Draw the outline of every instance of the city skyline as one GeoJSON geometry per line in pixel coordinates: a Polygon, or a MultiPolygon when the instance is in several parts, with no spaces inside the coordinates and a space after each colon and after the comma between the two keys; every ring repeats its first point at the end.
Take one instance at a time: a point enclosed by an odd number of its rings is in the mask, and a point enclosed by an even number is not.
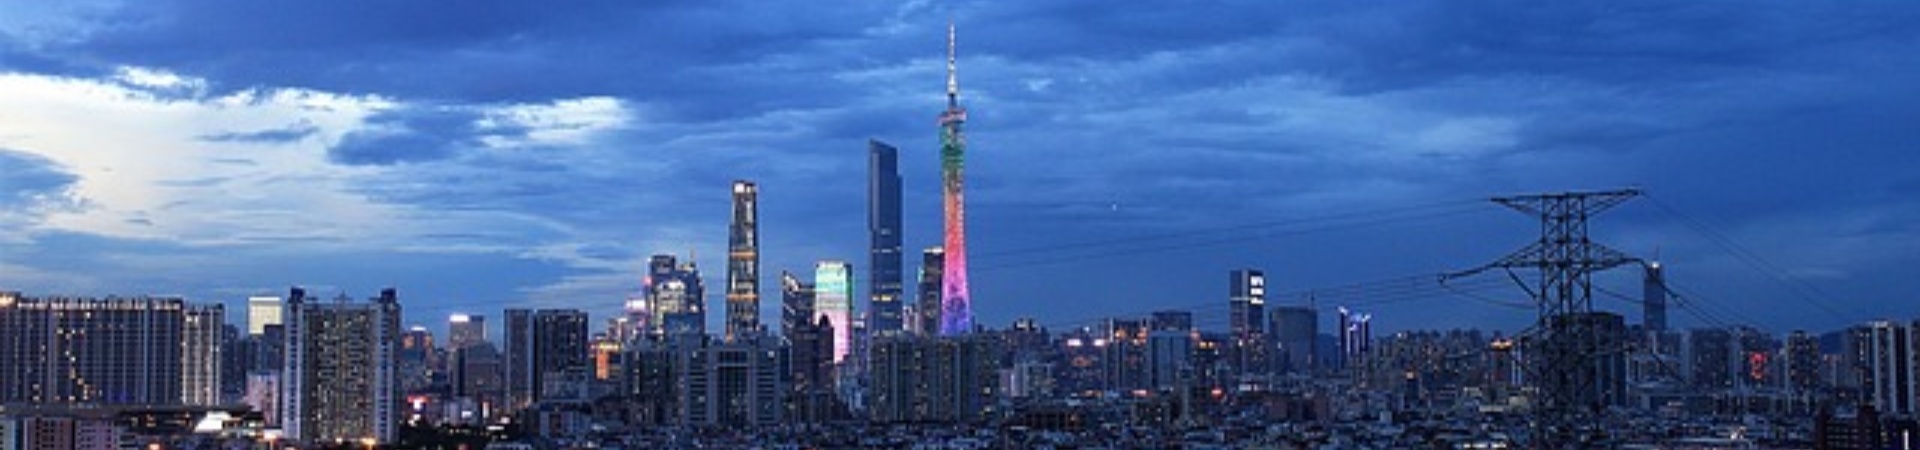
{"type": "MultiPolygon", "coordinates": [[[[866,154],[870,138],[899,147],[903,250],[941,245],[939,147],[927,115],[941,108],[947,20],[967,29],[969,137],[970,286],[979,324],[998,328],[1029,315],[1048,325],[1085,325],[1114,314],[1228,303],[1218,274],[1241,267],[1265,270],[1271,308],[1299,305],[1281,293],[1474,268],[1536,237],[1530,223],[1478,198],[1532,192],[1639,185],[1654,197],[1594,220],[1595,237],[1637,256],[1661,259],[1665,277],[1684,289],[1669,320],[1676,330],[1703,324],[1679,309],[1690,302],[1774,330],[1833,330],[1870,319],[1920,316],[1906,268],[1918,262],[1912,117],[1919,116],[1913,27],[1885,27],[1920,15],[1911,5],[1874,5],[1874,12],[1647,4],[1630,14],[1577,4],[1521,12],[1458,6],[1249,5],[1217,11],[1083,6],[876,4],[762,12],[749,5],[443,10],[387,5],[209,9],[157,2],[81,6],[1,5],[0,56],[0,205],[23,213],[0,220],[0,289],[36,295],[172,295],[225,305],[229,323],[242,323],[248,297],[305,285],[320,297],[368,295],[390,285],[409,293],[406,323],[439,328],[455,312],[500,318],[507,308],[576,308],[606,319],[638,291],[652,254],[706,263],[708,286],[727,286],[728,182],[755,181],[757,298],[779,298],[778,272],[805,273],[818,260],[868,261],[866,154]],[[357,8],[374,8],[384,20],[350,20],[357,8]],[[599,15],[633,27],[580,26],[599,15]],[[309,16],[351,27],[294,26],[309,16]],[[1727,27],[1756,30],[1753,37],[1712,32],[1727,27]]],[[[1407,328],[1522,329],[1532,313],[1445,293],[1408,302],[1355,307],[1375,316],[1376,335],[1407,328]]],[[[726,287],[706,295],[707,329],[723,331],[726,287]]],[[[1634,294],[1640,271],[1620,269],[1598,277],[1611,290],[1634,294]]],[[[1639,323],[1639,306],[1603,299],[1596,306],[1639,323]]],[[[1225,329],[1226,311],[1197,311],[1201,328],[1225,329]]],[[[781,305],[758,301],[762,328],[781,305]]],[[[1475,293],[1521,302],[1511,289],[1475,293]]]]}

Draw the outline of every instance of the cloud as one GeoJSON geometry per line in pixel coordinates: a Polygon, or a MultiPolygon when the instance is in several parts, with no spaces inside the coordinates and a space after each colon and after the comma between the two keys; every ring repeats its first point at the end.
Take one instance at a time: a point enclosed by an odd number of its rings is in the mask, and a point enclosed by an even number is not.
{"type": "Polygon", "coordinates": [[[296,142],[307,138],[319,132],[319,128],[308,122],[299,122],[282,127],[243,132],[220,132],[199,136],[201,140],[212,142],[264,143],[285,143],[296,142]]]}

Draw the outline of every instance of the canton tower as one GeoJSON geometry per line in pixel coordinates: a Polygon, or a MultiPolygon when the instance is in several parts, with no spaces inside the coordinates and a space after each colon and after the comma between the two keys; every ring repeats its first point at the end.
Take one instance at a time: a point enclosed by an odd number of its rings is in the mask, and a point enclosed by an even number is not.
{"type": "Polygon", "coordinates": [[[940,324],[939,334],[945,336],[966,334],[972,329],[973,324],[967,279],[964,200],[963,194],[964,180],[963,174],[965,143],[962,126],[966,118],[966,111],[958,103],[958,89],[955,59],[955,26],[949,23],[949,53],[947,87],[947,109],[939,116],[943,183],[944,231],[944,248],[940,324]]]}

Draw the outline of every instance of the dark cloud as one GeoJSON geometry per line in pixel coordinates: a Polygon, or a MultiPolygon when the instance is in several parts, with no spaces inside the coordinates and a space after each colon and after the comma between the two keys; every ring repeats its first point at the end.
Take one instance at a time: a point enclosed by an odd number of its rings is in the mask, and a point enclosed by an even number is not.
{"type": "Polygon", "coordinates": [[[482,117],[481,113],[469,109],[428,106],[416,107],[406,107],[380,112],[368,118],[362,128],[348,133],[328,149],[329,160],[346,165],[381,165],[438,160],[451,157],[464,150],[480,146],[482,136],[511,136],[524,134],[524,128],[482,128],[479,121],[482,117]]]}
{"type": "Polygon", "coordinates": [[[211,142],[268,143],[289,143],[304,140],[320,130],[310,122],[303,121],[285,127],[252,131],[241,131],[218,133],[200,136],[200,140],[211,142]]]}
{"type": "Polygon", "coordinates": [[[80,200],[72,196],[70,189],[79,178],[57,163],[35,154],[0,148],[0,173],[6,176],[0,176],[0,206],[11,210],[32,213],[43,212],[50,209],[78,207],[80,200]]]}

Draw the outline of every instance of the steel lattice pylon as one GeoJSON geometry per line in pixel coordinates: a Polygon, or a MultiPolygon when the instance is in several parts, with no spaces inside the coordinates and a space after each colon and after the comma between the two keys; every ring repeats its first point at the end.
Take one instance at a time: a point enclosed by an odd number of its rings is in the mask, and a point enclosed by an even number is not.
{"type": "Polygon", "coordinates": [[[1539,240],[1486,266],[1446,276],[1454,279],[1490,270],[1532,269],[1538,271],[1537,289],[1528,289],[1538,306],[1538,320],[1525,338],[1530,381],[1538,390],[1534,441],[1537,448],[1584,448],[1595,444],[1596,420],[1614,394],[1603,381],[1608,375],[1601,357],[1621,354],[1620,342],[1608,338],[1607,317],[1593,312],[1591,274],[1639,260],[1588,239],[1588,218],[1642,194],[1637,188],[1621,190],[1540,194],[1495,198],[1491,201],[1539,218],[1542,227],[1539,240]]]}

